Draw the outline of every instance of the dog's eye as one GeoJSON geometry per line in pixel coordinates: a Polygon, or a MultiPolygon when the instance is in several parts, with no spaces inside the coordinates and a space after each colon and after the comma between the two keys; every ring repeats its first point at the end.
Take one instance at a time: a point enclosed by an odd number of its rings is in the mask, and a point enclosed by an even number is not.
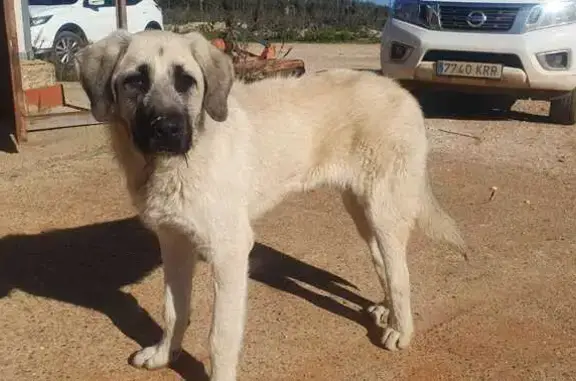
{"type": "Polygon", "coordinates": [[[177,92],[181,93],[185,93],[189,91],[192,87],[196,85],[196,80],[191,75],[187,74],[181,66],[176,66],[174,69],[174,85],[177,92]]]}
{"type": "Polygon", "coordinates": [[[142,91],[146,90],[147,84],[147,78],[143,75],[139,73],[135,74],[134,74],[127,76],[124,80],[124,86],[130,89],[132,89],[142,91]]]}

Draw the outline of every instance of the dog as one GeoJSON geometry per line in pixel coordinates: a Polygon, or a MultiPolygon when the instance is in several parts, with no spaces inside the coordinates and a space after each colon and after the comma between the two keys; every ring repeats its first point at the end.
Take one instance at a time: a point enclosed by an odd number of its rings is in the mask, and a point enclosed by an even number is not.
{"type": "Polygon", "coordinates": [[[160,246],[165,283],[164,334],[160,342],[135,353],[131,359],[133,366],[150,369],[167,366],[178,355],[189,320],[193,272],[198,260],[206,261],[212,267],[215,293],[210,339],[211,381],[235,381],[242,346],[247,296],[248,257],[255,242],[251,222],[279,203],[290,193],[326,186],[338,189],[361,237],[366,241],[379,280],[386,296],[383,303],[369,309],[376,319],[386,319],[382,337],[382,346],[393,351],[408,347],[414,332],[406,251],[409,234],[416,225],[431,237],[464,249],[465,245],[456,223],[441,207],[433,195],[427,172],[428,143],[422,110],[415,98],[392,80],[374,73],[337,69],[295,78],[272,78],[248,84],[236,80],[231,59],[198,33],[180,35],[165,31],[146,31],[133,34],[119,30],[76,53],[76,69],[95,119],[108,124],[113,150],[125,176],[127,189],[143,224],[156,234],[160,246]]]}

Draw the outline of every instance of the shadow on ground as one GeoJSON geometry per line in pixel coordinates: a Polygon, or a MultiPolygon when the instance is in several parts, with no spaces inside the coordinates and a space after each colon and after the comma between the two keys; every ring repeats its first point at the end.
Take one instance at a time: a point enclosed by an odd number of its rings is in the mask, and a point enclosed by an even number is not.
{"type": "MultiPolygon", "coordinates": [[[[68,229],[50,231],[34,235],[11,235],[0,239],[0,298],[7,297],[12,290],[18,289],[30,294],[57,300],[92,309],[107,315],[122,332],[142,346],[152,345],[161,338],[162,330],[148,313],[142,309],[132,295],[121,290],[123,286],[139,281],[161,264],[157,242],[154,236],[135,218],[68,229]]],[[[338,276],[300,261],[262,244],[256,244],[251,254],[251,278],[280,290],[291,293],[333,313],[368,327],[367,320],[362,313],[344,306],[328,296],[321,295],[300,286],[295,280],[306,283],[316,288],[348,300],[364,308],[371,302],[345,288],[354,286],[338,276]]],[[[184,351],[171,368],[187,380],[209,380],[203,364],[184,351]]],[[[376,344],[376,333],[368,329],[368,336],[376,344]]]]}
{"type": "MultiPolygon", "coordinates": [[[[489,121],[514,120],[535,123],[542,123],[546,124],[550,123],[549,117],[545,115],[540,115],[510,110],[514,102],[502,105],[492,104],[491,99],[496,97],[494,95],[486,94],[467,94],[450,91],[437,91],[433,90],[428,92],[417,91],[413,90],[412,93],[418,99],[427,118],[468,120],[489,121]]],[[[381,75],[381,70],[359,68],[354,70],[370,72],[381,75]]]]}
{"type": "Polygon", "coordinates": [[[490,94],[482,97],[479,95],[462,94],[451,92],[442,92],[420,93],[413,93],[421,104],[425,117],[428,118],[461,120],[494,121],[510,120],[544,124],[549,124],[550,120],[548,116],[528,113],[511,110],[514,102],[499,104],[497,100],[492,103],[490,94]]]}

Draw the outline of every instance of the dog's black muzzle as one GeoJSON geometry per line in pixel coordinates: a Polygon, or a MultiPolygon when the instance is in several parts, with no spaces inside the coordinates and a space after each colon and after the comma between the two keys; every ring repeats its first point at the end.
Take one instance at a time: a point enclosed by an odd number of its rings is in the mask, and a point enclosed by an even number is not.
{"type": "Polygon", "coordinates": [[[164,153],[162,154],[182,155],[188,152],[191,147],[191,128],[188,117],[185,113],[171,112],[173,113],[152,113],[148,115],[137,118],[133,131],[133,136],[136,144],[142,152],[149,154],[164,153]]]}

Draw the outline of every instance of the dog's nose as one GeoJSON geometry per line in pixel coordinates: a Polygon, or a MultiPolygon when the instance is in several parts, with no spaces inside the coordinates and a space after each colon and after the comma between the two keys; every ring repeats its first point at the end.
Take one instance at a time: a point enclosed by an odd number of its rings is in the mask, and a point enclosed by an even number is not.
{"type": "Polygon", "coordinates": [[[178,137],[182,135],[184,131],[184,126],[180,118],[166,117],[161,116],[156,118],[152,121],[152,128],[153,126],[155,136],[160,139],[165,138],[174,138],[178,137]]]}

